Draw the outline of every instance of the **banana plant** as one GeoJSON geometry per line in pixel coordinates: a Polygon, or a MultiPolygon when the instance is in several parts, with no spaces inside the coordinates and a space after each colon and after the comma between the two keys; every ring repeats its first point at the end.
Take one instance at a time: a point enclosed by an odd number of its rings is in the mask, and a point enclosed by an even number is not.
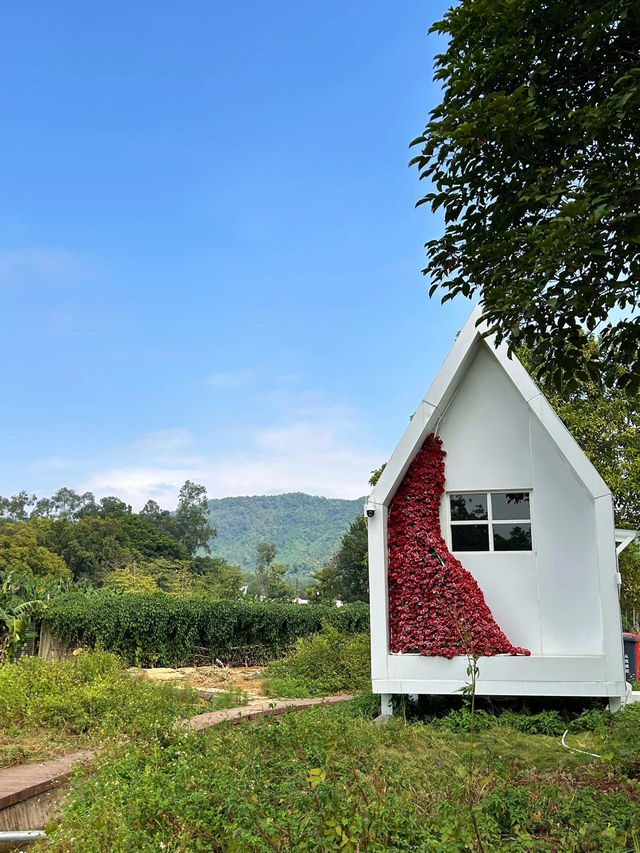
{"type": "Polygon", "coordinates": [[[5,607],[0,607],[0,664],[5,660],[12,660],[29,636],[30,617],[40,602],[36,601],[20,602],[9,609],[5,607]]]}
{"type": "Polygon", "coordinates": [[[19,578],[10,570],[3,573],[0,577],[0,662],[14,659],[17,653],[29,637],[29,629],[32,615],[42,608],[43,600],[37,597],[38,591],[35,587],[23,578],[19,578]],[[26,594],[31,593],[31,597],[26,600],[26,594]]]}

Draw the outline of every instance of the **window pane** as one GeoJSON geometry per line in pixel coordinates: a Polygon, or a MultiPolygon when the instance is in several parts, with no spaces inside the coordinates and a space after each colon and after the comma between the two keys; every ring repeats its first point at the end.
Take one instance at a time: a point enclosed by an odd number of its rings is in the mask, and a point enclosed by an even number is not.
{"type": "Polygon", "coordinates": [[[488,524],[481,524],[475,525],[451,525],[452,537],[452,551],[489,551],[488,524]]]}
{"type": "Polygon", "coordinates": [[[493,519],[507,519],[526,519],[530,518],[530,496],[528,492],[511,492],[507,493],[491,493],[493,519]]]}
{"type": "Polygon", "coordinates": [[[531,532],[531,525],[528,523],[511,525],[509,524],[493,524],[494,548],[495,551],[527,551],[532,549],[531,532]]]}
{"type": "Polygon", "coordinates": [[[476,519],[480,520],[488,518],[487,511],[487,495],[483,493],[481,494],[450,494],[451,519],[455,521],[472,520],[476,519]]]}

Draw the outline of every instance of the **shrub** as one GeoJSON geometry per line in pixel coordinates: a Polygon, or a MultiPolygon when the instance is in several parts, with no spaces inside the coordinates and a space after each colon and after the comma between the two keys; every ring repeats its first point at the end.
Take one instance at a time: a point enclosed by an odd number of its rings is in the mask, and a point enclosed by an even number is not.
{"type": "MultiPolygon", "coordinates": [[[[602,736],[612,724],[612,715],[604,707],[587,707],[579,713],[560,712],[557,708],[547,708],[535,712],[525,705],[513,702],[514,708],[493,701],[488,709],[477,708],[475,712],[474,727],[476,731],[491,729],[497,726],[508,727],[524,734],[538,734],[552,736],[561,736],[568,728],[571,733],[591,731],[602,736]]],[[[442,703],[440,709],[433,697],[426,697],[425,701],[417,708],[410,709],[410,717],[423,720],[432,727],[460,733],[469,732],[471,727],[471,709],[465,704],[460,707],[451,707],[449,703],[442,703]]],[[[456,698],[457,703],[465,701],[456,698]]]]}
{"type": "Polygon", "coordinates": [[[311,636],[298,639],[293,650],[283,659],[270,663],[264,671],[265,685],[268,695],[299,697],[322,695],[370,687],[370,647],[368,634],[354,634],[341,632],[326,623],[321,632],[311,636]]]}
{"type": "Polygon", "coordinates": [[[25,729],[46,728],[63,730],[68,733],[134,734],[149,730],[160,731],[176,719],[197,713],[198,697],[195,691],[156,684],[133,678],[128,674],[121,660],[114,655],[103,652],[88,652],[60,661],[50,661],[35,657],[27,657],[0,667],[0,729],[11,727],[25,729]]]}
{"type": "Polygon", "coordinates": [[[227,661],[240,654],[243,664],[260,663],[284,654],[298,638],[320,631],[325,621],[342,631],[361,632],[369,629],[369,605],[358,603],[338,608],[326,606],[221,601],[199,596],[182,599],[164,593],[146,594],[116,594],[106,589],[89,595],[71,592],[53,602],[47,612],[47,622],[54,636],[68,645],[85,645],[115,652],[131,664],[181,666],[203,652],[227,661]]]}
{"type": "Polygon", "coordinates": [[[613,715],[607,742],[607,746],[612,757],[616,760],[622,771],[636,779],[640,778],[640,703],[633,703],[628,705],[613,715]]]}

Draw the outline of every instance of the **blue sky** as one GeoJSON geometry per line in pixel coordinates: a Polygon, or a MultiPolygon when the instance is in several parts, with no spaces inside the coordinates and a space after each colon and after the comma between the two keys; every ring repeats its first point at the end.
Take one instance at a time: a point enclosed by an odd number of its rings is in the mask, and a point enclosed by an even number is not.
{"type": "Polygon", "coordinates": [[[12,4],[4,11],[0,45],[3,120],[0,126],[0,315],[4,395],[0,494],[26,489],[44,496],[62,485],[122,496],[138,507],[150,496],[169,508],[186,477],[204,483],[212,497],[298,490],[344,498],[364,495],[369,472],[388,457],[471,308],[464,300],[443,307],[427,298],[428,283],[421,274],[424,243],[442,224],[414,203],[423,189],[408,164],[408,142],[419,133],[439,93],[431,82],[433,54],[444,45],[426,31],[449,4],[326,1],[322,3],[115,2],[107,5],[63,1],[12,4]]]}

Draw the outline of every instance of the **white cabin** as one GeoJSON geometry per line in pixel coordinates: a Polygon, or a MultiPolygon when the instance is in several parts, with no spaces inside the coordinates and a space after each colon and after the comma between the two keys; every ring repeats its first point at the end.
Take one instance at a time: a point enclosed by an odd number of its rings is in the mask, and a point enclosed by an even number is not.
{"type": "MultiPolygon", "coordinates": [[[[615,710],[628,692],[624,676],[614,515],[611,492],[519,361],[508,357],[505,344],[495,349],[491,338],[483,338],[479,306],[472,313],[402,437],[364,507],[368,517],[373,691],[383,696],[383,713],[389,713],[392,694],[452,694],[467,683],[467,657],[460,652],[448,657],[426,651],[418,652],[394,639],[390,622],[388,534],[394,499],[427,439],[434,434],[441,439],[445,457],[445,484],[439,507],[441,543],[431,550],[443,565],[450,558],[475,579],[493,618],[512,646],[528,650],[529,654],[492,653],[479,659],[478,695],[606,697],[615,710]]],[[[402,596],[402,581],[392,582],[392,596],[402,596]]],[[[425,540],[416,538],[407,560],[425,540]]],[[[404,559],[394,545],[395,566],[404,559]]],[[[425,575],[424,601],[430,593],[425,575]]]]}

